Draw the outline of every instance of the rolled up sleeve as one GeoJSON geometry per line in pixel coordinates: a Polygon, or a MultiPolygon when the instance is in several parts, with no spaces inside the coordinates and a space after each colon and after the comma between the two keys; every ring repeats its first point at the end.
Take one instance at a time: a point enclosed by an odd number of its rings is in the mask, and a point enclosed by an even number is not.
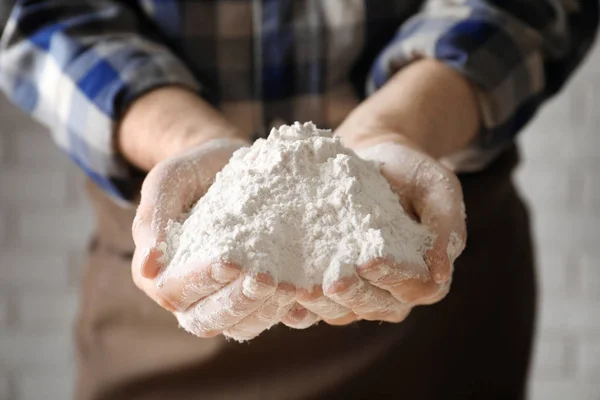
{"type": "Polygon", "coordinates": [[[583,0],[428,0],[420,12],[401,26],[396,36],[380,54],[374,64],[367,85],[367,92],[372,93],[384,84],[399,69],[417,59],[427,57],[436,59],[460,73],[472,83],[477,95],[483,122],[481,131],[474,143],[465,151],[447,158],[456,171],[471,171],[481,169],[509,144],[525,124],[531,119],[542,103],[558,91],[582,60],[593,42],[598,24],[598,1],[583,0]]]}
{"type": "Polygon", "coordinates": [[[201,88],[189,70],[166,46],[143,32],[143,23],[134,9],[119,1],[17,1],[9,15],[0,40],[0,86],[12,102],[50,129],[55,142],[84,170],[87,175],[116,200],[126,204],[138,195],[143,173],[132,166],[118,153],[115,141],[115,129],[123,112],[135,98],[154,88],[166,85],[181,85],[197,92],[201,88]]]}

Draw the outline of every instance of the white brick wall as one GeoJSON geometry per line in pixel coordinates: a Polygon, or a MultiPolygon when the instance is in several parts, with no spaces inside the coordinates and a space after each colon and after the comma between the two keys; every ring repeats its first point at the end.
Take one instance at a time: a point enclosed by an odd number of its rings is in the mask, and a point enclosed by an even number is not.
{"type": "Polygon", "coordinates": [[[600,170],[600,161],[596,160],[597,161],[596,165],[592,165],[589,170],[584,176],[583,202],[585,207],[588,211],[596,213],[596,214],[600,212],[600,180],[598,175],[600,170]]]}
{"type": "Polygon", "coordinates": [[[580,259],[581,263],[582,284],[581,288],[583,296],[591,301],[594,300],[600,303],[600,251],[595,256],[589,253],[584,253],[580,259]]]}
{"type": "MultiPolygon", "coordinates": [[[[533,400],[600,400],[600,258],[600,131],[600,45],[574,79],[568,90],[550,104],[522,136],[524,162],[516,177],[533,210],[542,297],[540,311],[538,338],[530,392],[533,400]]],[[[82,251],[91,228],[92,220],[82,194],[82,176],[55,147],[43,129],[23,117],[0,98],[0,324],[0,400],[67,399],[72,392],[73,351],[70,325],[77,305],[77,285],[82,251]]]]}
{"type": "Polygon", "coordinates": [[[3,400],[8,400],[12,397],[11,394],[12,392],[10,382],[7,375],[0,375],[0,399],[3,400]]]}
{"type": "Polygon", "coordinates": [[[0,245],[5,244],[7,241],[7,232],[8,218],[2,210],[0,210],[0,245]]]}
{"type": "Polygon", "coordinates": [[[25,293],[34,292],[39,288],[58,292],[62,292],[66,288],[69,281],[68,274],[68,259],[67,254],[61,252],[61,249],[41,249],[37,246],[28,244],[20,244],[7,249],[3,249],[0,255],[0,264],[2,267],[2,280],[0,287],[8,286],[5,289],[17,291],[21,289],[25,289],[25,293]]]}
{"type": "Polygon", "coordinates": [[[0,400],[71,399],[74,366],[73,357],[72,321],[76,312],[80,263],[74,265],[86,244],[92,227],[92,216],[82,194],[81,174],[61,152],[57,150],[45,130],[24,117],[2,98],[0,102],[0,346],[0,400]]]}
{"type": "Polygon", "coordinates": [[[533,400],[571,399],[600,400],[600,267],[600,109],[600,44],[597,44],[587,63],[576,73],[567,89],[547,106],[534,123],[528,127],[521,137],[524,162],[518,172],[517,180],[532,209],[540,280],[541,298],[538,334],[530,391],[533,400]]]}
{"type": "Polygon", "coordinates": [[[72,398],[74,390],[71,379],[64,379],[66,373],[67,377],[72,372],[68,369],[61,372],[54,370],[50,372],[41,371],[37,373],[26,373],[18,380],[18,384],[15,390],[17,398],[23,400],[58,399],[68,399],[72,398]]]}
{"type": "Polygon", "coordinates": [[[577,356],[579,357],[582,376],[592,382],[600,376],[600,337],[591,337],[589,338],[584,338],[581,342],[579,347],[577,356]]]}
{"type": "Polygon", "coordinates": [[[0,329],[7,326],[8,325],[10,321],[9,321],[11,313],[11,306],[9,303],[9,297],[7,294],[4,294],[0,295],[0,329]]]}
{"type": "Polygon", "coordinates": [[[70,327],[53,328],[44,326],[43,329],[20,325],[0,334],[0,358],[3,364],[15,369],[20,375],[29,373],[28,369],[41,371],[43,373],[49,373],[62,367],[66,370],[73,364],[72,359],[73,350],[70,335],[70,327]]]}
{"type": "Polygon", "coordinates": [[[34,330],[42,330],[49,327],[59,329],[63,329],[70,326],[72,316],[76,313],[78,305],[78,291],[74,289],[69,289],[59,292],[53,292],[45,290],[37,293],[15,293],[14,299],[16,319],[24,328],[34,330]]]}

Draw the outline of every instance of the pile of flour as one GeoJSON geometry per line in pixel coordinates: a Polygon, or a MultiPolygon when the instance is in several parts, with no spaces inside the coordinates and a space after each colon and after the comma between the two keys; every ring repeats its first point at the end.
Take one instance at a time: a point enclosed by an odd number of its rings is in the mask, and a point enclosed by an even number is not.
{"type": "Polygon", "coordinates": [[[380,174],[378,165],[361,159],[328,131],[318,129],[310,122],[296,124],[273,129],[267,139],[259,139],[250,147],[237,150],[208,191],[192,209],[183,223],[172,221],[169,226],[165,258],[170,261],[166,271],[177,274],[187,261],[232,262],[251,272],[268,272],[279,282],[289,282],[299,287],[309,288],[354,273],[356,267],[379,257],[391,258],[397,262],[410,262],[414,267],[412,273],[423,276],[426,267],[422,255],[431,246],[432,236],[426,228],[412,220],[404,211],[386,179],[380,174]]]}

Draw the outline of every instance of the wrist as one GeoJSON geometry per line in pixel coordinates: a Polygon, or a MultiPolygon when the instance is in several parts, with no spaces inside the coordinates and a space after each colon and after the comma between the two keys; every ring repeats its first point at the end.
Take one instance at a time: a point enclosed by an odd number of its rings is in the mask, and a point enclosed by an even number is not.
{"type": "Polygon", "coordinates": [[[353,127],[351,134],[347,135],[343,133],[339,134],[339,130],[335,132],[339,135],[346,146],[354,150],[360,150],[376,146],[383,143],[395,143],[421,151],[429,154],[429,151],[417,141],[411,138],[410,136],[384,126],[372,124],[365,124],[353,127]]]}
{"type": "Polygon", "coordinates": [[[116,141],[118,149],[125,158],[134,165],[144,170],[149,170],[161,161],[195,146],[199,146],[214,139],[227,138],[249,140],[235,125],[225,119],[220,113],[194,93],[184,88],[171,86],[159,88],[141,96],[134,102],[124,114],[116,133],[116,141]]]}
{"type": "Polygon", "coordinates": [[[348,146],[354,148],[362,148],[386,141],[398,142],[404,144],[409,143],[437,159],[454,153],[467,147],[479,131],[481,123],[474,87],[462,75],[436,60],[424,59],[414,62],[396,73],[385,85],[357,107],[340,126],[337,132],[348,146]]]}

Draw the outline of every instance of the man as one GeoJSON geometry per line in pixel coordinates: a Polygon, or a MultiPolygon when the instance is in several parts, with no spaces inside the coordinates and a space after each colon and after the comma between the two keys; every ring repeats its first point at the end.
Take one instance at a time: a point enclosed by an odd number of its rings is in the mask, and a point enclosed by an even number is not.
{"type": "Polygon", "coordinates": [[[518,399],[524,396],[533,329],[534,280],[527,214],[511,183],[510,175],[517,159],[512,139],[540,106],[561,88],[591,45],[598,22],[598,2],[589,0],[467,1],[377,0],[65,1],[16,1],[3,30],[0,52],[0,76],[3,89],[12,101],[50,128],[56,141],[90,177],[89,192],[99,220],[86,267],[78,329],[79,376],[77,394],[79,399],[453,399],[518,399]],[[382,170],[407,210],[438,235],[426,258],[430,276],[417,280],[402,280],[403,266],[360,265],[354,278],[304,292],[269,277],[246,276],[235,265],[197,265],[189,275],[157,284],[162,268],[160,245],[168,219],[178,219],[203,193],[233,152],[280,123],[299,120],[331,128],[362,157],[382,162],[382,170]],[[186,317],[207,304],[222,304],[212,319],[201,318],[186,327],[195,337],[178,328],[172,313],[186,317]],[[299,302],[276,326],[272,309],[288,296],[295,296],[299,302]],[[254,340],[247,343],[227,342],[220,334],[227,330],[254,340]],[[469,245],[452,268],[469,232],[469,245]],[[464,223],[463,194],[469,221],[464,223]]]}

